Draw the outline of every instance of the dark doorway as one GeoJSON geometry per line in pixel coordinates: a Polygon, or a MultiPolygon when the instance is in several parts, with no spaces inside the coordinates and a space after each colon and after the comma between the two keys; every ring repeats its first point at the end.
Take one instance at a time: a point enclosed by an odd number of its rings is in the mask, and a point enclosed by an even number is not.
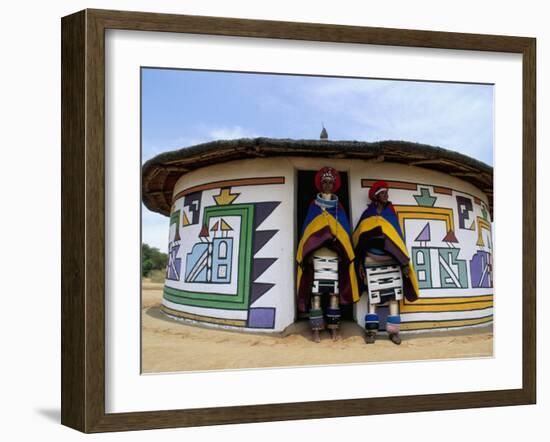
{"type": "MultiPolygon", "coordinates": [[[[297,173],[297,183],[296,226],[296,245],[300,240],[303,225],[309,205],[314,199],[318,193],[315,187],[314,178],[317,170],[312,171],[306,170],[299,170],[297,173]]],[[[341,187],[336,193],[340,202],[344,208],[348,220],[350,220],[349,203],[349,189],[348,176],[347,172],[339,171],[341,178],[341,187]]],[[[353,320],[353,305],[348,306],[341,306],[342,314],[342,319],[353,320]]],[[[354,227],[350,225],[352,231],[354,227]]]]}

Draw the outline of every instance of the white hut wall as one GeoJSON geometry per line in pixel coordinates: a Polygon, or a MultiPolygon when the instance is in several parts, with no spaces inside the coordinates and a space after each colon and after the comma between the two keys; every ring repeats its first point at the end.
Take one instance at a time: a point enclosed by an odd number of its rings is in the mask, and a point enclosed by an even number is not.
{"type": "Polygon", "coordinates": [[[271,332],[283,330],[295,321],[294,280],[294,226],[293,222],[294,200],[294,174],[289,162],[283,159],[255,159],[230,162],[206,167],[182,176],[175,186],[170,222],[169,259],[162,311],[173,316],[216,326],[271,332]]]}
{"type": "MultiPolygon", "coordinates": [[[[486,195],[474,186],[457,178],[446,174],[417,167],[388,163],[367,162],[351,170],[358,172],[351,174],[353,208],[352,218],[355,226],[362,212],[368,201],[368,190],[374,181],[383,180],[388,181],[390,199],[394,204],[420,286],[420,298],[414,302],[402,301],[400,306],[403,331],[424,331],[479,326],[491,323],[493,318],[493,282],[492,278],[493,256],[492,224],[486,195]]],[[[367,306],[366,296],[362,296],[356,307],[356,320],[363,327],[367,306]]]]}
{"type": "MultiPolygon", "coordinates": [[[[349,182],[349,218],[353,229],[368,202],[368,190],[374,181],[381,179],[389,182],[391,199],[397,211],[420,286],[420,300],[401,303],[402,329],[406,332],[483,325],[491,322],[493,312],[492,256],[492,227],[486,195],[474,186],[453,176],[423,168],[392,163],[344,159],[282,157],[234,161],[202,168],[182,176],[175,186],[169,237],[169,261],[163,306],[165,312],[174,316],[219,326],[270,332],[281,331],[296,320],[295,281],[295,264],[296,234],[295,197],[297,192],[296,171],[313,170],[329,165],[347,173],[349,182]]],[[[366,310],[366,297],[362,296],[355,309],[356,320],[363,327],[366,310]]]]}

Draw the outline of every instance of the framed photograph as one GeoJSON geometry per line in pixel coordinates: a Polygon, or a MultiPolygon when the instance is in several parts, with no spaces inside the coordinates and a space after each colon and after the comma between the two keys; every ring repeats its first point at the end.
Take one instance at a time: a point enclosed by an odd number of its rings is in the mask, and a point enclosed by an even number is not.
{"type": "Polygon", "coordinates": [[[536,402],[536,273],[535,38],[98,10],[87,10],[62,18],[62,423],[84,433],[529,404],[536,402]]]}

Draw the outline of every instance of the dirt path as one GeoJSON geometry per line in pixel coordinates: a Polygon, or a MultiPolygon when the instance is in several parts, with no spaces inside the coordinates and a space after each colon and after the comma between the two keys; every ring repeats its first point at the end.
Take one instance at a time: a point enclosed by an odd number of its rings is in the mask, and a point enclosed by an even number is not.
{"type": "Polygon", "coordinates": [[[208,328],[170,319],[160,312],[159,308],[162,295],[161,285],[146,282],[143,287],[142,314],[143,373],[174,371],[195,371],[246,368],[338,364],[389,361],[458,358],[487,357],[492,355],[493,342],[492,327],[456,332],[404,335],[401,346],[395,346],[382,334],[374,345],[365,345],[363,331],[355,322],[343,322],[342,327],[342,340],[335,342],[329,339],[328,334],[323,335],[321,343],[315,344],[310,340],[307,321],[300,321],[287,330],[285,336],[279,336],[246,333],[208,328]]]}

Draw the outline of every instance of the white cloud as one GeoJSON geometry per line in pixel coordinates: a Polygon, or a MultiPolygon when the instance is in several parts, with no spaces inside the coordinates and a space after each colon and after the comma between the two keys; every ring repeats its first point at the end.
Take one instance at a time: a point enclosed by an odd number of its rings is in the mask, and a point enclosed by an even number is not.
{"type": "Polygon", "coordinates": [[[328,127],[329,133],[345,134],[345,138],[370,141],[394,139],[430,144],[454,150],[492,164],[493,132],[493,108],[492,91],[489,86],[424,82],[405,82],[401,81],[329,79],[305,84],[299,94],[309,107],[323,112],[323,118],[328,127]],[[345,132],[339,129],[345,127],[345,132]]]}
{"type": "Polygon", "coordinates": [[[260,136],[257,133],[239,126],[225,127],[218,127],[200,126],[195,128],[195,131],[192,137],[181,136],[164,142],[154,141],[143,141],[142,148],[142,161],[143,163],[159,154],[166,152],[180,149],[199,144],[215,140],[224,139],[251,138],[260,136]]]}
{"type": "Polygon", "coordinates": [[[253,138],[258,136],[253,132],[243,128],[240,126],[234,126],[232,127],[221,127],[212,129],[208,132],[208,136],[212,139],[225,139],[248,138],[253,138]]]}

